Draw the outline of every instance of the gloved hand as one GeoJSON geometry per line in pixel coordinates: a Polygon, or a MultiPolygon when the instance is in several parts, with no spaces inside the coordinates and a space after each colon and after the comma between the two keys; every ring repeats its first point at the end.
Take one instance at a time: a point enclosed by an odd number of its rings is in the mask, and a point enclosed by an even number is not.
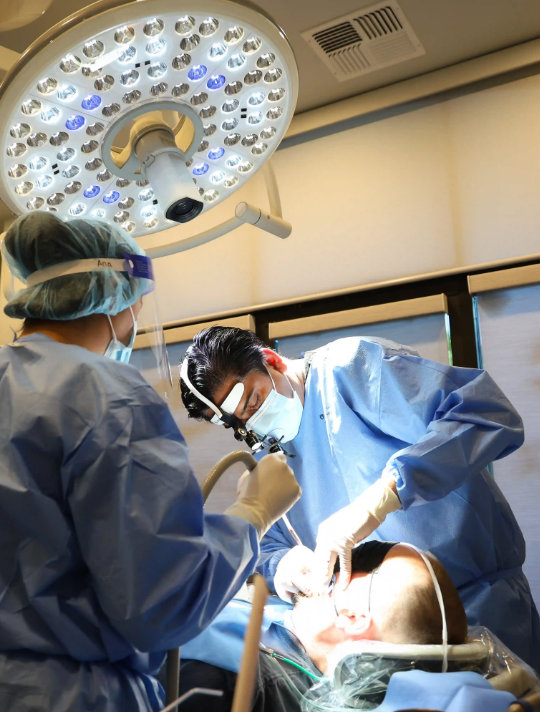
{"type": "Polygon", "coordinates": [[[292,603],[292,595],[300,591],[308,596],[312,593],[311,582],[312,571],[315,560],[314,552],[310,549],[302,545],[297,545],[291,549],[283,556],[278,564],[274,577],[274,587],[277,594],[281,599],[292,603]]]}
{"type": "Polygon", "coordinates": [[[384,520],[387,514],[401,508],[401,503],[389,480],[380,478],[352,502],[329,517],[319,525],[316,543],[313,581],[322,588],[328,585],[332,575],[337,555],[340,560],[340,587],[347,587],[351,576],[351,551],[353,547],[376,529],[384,520]]]}
{"type": "Polygon", "coordinates": [[[238,481],[237,490],[238,497],[235,503],[228,508],[225,513],[235,515],[244,519],[253,524],[257,530],[260,538],[264,535],[271,525],[290,509],[300,497],[301,489],[294,477],[292,469],[287,465],[285,455],[281,453],[271,453],[262,458],[253,470],[244,472],[238,481]]]}

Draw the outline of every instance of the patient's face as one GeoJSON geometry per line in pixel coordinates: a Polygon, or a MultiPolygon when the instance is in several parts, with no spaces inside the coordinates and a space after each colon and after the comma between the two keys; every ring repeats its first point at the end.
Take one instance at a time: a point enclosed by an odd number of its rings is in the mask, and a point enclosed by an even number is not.
{"type": "Polygon", "coordinates": [[[294,606],[291,617],[295,633],[304,645],[306,640],[315,639],[329,635],[336,621],[336,613],[333,601],[333,594],[329,591],[328,593],[306,596],[298,593],[294,600],[294,606]]]}
{"type": "Polygon", "coordinates": [[[348,629],[349,616],[354,613],[355,617],[369,610],[369,588],[371,573],[360,572],[353,574],[349,586],[343,591],[339,586],[339,572],[336,576],[335,584],[328,589],[326,593],[308,596],[300,595],[296,597],[292,617],[295,633],[307,650],[310,644],[335,644],[349,638],[348,629]]]}
{"type": "Polygon", "coordinates": [[[384,568],[383,563],[388,558],[399,552],[399,546],[392,542],[369,541],[358,545],[353,554],[353,573],[350,583],[344,590],[339,587],[339,573],[337,573],[335,585],[331,587],[323,594],[308,596],[299,596],[291,615],[294,632],[319,669],[324,672],[326,668],[326,658],[340,642],[374,637],[378,633],[373,611],[379,607],[379,599],[385,597],[385,589],[389,582],[380,586],[379,579],[384,568]]]}

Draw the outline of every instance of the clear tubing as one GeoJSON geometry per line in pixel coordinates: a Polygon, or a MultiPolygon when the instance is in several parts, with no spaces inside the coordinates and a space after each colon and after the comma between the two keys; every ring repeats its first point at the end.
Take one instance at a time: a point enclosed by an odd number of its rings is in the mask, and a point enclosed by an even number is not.
{"type": "Polygon", "coordinates": [[[302,541],[290,522],[286,514],[284,514],[281,518],[297,545],[302,545],[302,541]]]}
{"type": "Polygon", "coordinates": [[[412,544],[404,542],[400,542],[400,544],[413,550],[420,555],[426,566],[431,576],[434,586],[441,613],[442,623],[442,646],[443,650],[442,667],[442,672],[447,672],[448,666],[448,636],[446,618],[443,598],[439,583],[434,572],[432,565],[422,551],[412,544]]]}

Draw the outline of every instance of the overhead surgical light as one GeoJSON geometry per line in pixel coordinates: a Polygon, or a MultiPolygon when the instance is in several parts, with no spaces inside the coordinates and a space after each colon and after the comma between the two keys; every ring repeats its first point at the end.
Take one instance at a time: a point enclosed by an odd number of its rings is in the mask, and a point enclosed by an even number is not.
{"type": "Polygon", "coordinates": [[[0,111],[2,116],[0,196],[15,215],[38,209],[52,210],[66,216],[85,216],[114,221],[134,236],[163,230],[178,222],[186,222],[216,205],[246,183],[277,148],[292,118],[297,96],[297,72],[293,54],[281,30],[257,9],[226,0],[101,0],[71,15],[33,43],[10,70],[0,88],[0,111]]]}

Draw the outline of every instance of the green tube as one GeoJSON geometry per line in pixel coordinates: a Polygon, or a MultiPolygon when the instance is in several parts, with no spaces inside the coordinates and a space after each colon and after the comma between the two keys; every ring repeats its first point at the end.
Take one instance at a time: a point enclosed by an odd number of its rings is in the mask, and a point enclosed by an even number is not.
{"type": "Polygon", "coordinates": [[[313,679],[317,681],[321,680],[323,678],[314,674],[294,661],[283,656],[273,651],[272,652],[266,651],[262,651],[277,659],[287,663],[295,667],[300,670],[313,679]]]}

